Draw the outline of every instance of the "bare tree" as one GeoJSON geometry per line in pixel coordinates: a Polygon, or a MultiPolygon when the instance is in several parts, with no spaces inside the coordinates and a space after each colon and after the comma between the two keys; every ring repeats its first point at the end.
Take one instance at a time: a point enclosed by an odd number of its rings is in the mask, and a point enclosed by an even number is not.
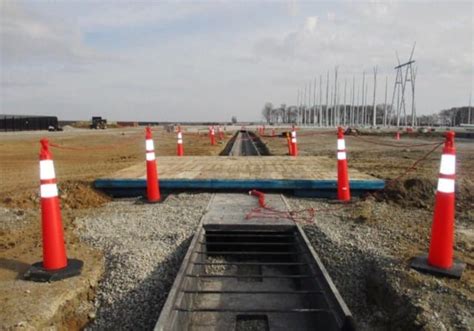
{"type": "Polygon", "coordinates": [[[266,102],[263,109],[262,110],[262,114],[263,118],[268,122],[266,123],[270,123],[272,118],[271,119],[272,115],[273,105],[271,102],[266,102]]]}

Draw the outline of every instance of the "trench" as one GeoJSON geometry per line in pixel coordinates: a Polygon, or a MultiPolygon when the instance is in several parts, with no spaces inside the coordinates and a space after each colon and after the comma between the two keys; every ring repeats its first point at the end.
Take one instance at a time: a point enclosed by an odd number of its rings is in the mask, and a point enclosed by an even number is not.
{"type": "Polygon", "coordinates": [[[219,155],[222,156],[267,156],[271,154],[268,148],[256,134],[250,131],[244,130],[240,130],[235,133],[233,137],[232,137],[219,155]]]}

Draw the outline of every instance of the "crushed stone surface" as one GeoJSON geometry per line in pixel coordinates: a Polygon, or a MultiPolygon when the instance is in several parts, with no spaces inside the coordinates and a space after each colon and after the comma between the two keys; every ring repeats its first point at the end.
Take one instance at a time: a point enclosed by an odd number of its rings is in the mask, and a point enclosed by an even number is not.
{"type": "MultiPolygon", "coordinates": [[[[338,204],[333,201],[287,197],[291,209],[315,208],[316,216],[313,224],[304,224],[303,228],[312,245],[321,259],[342,296],[354,316],[357,327],[362,330],[398,329],[457,330],[471,330],[474,324],[473,313],[474,309],[473,290],[470,273],[466,272],[461,281],[435,277],[417,272],[409,268],[409,259],[421,253],[417,247],[420,242],[430,242],[426,235],[417,233],[414,229],[420,227],[429,229],[431,221],[431,212],[426,210],[401,208],[371,199],[355,200],[348,205],[338,204]]],[[[471,250],[459,245],[457,254],[469,254],[471,250]]],[[[459,238],[458,243],[470,239],[459,238]]]]}
{"type": "Polygon", "coordinates": [[[139,203],[135,200],[120,200],[109,203],[95,212],[76,220],[77,231],[82,240],[95,247],[103,250],[106,260],[105,273],[99,287],[95,304],[98,309],[93,322],[88,326],[88,330],[119,329],[148,330],[153,328],[157,321],[161,310],[201,217],[205,211],[210,199],[211,194],[180,194],[168,196],[164,202],[159,204],[147,204],[139,203]]]}

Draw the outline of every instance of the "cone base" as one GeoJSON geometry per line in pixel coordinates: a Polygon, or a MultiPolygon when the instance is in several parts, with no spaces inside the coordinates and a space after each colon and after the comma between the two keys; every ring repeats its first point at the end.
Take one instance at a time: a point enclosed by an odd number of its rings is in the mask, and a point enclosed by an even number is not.
{"type": "Polygon", "coordinates": [[[440,268],[432,266],[428,264],[428,259],[427,255],[422,255],[424,256],[419,256],[412,259],[410,266],[414,269],[418,271],[438,276],[460,279],[463,272],[466,266],[466,264],[458,260],[454,260],[451,268],[447,269],[440,268]]]}
{"type": "Polygon", "coordinates": [[[135,204],[159,204],[163,203],[166,199],[167,196],[161,194],[161,196],[159,200],[155,200],[149,201],[146,196],[144,197],[142,197],[136,200],[135,204]]]}
{"type": "Polygon", "coordinates": [[[325,203],[334,204],[351,204],[352,202],[353,201],[349,198],[350,199],[340,199],[336,197],[336,200],[330,200],[325,203]]]}
{"type": "Polygon", "coordinates": [[[41,262],[34,263],[30,268],[24,275],[24,279],[36,282],[49,282],[56,281],[80,275],[83,265],[83,261],[75,259],[69,259],[66,267],[61,269],[53,270],[47,270],[43,268],[43,263],[41,262]]]}

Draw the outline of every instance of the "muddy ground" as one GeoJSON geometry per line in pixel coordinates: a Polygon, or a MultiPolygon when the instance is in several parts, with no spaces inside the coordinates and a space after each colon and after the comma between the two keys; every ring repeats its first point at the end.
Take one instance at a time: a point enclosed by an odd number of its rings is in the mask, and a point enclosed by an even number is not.
{"type": "MultiPolygon", "coordinates": [[[[474,269],[474,140],[456,140],[457,158],[455,257],[468,264],[460,281],[421,274],[410,269],[409,264],[412,257],[428,253],[435,190],[442,146],[429,153],[435,146],[429,145],[414,147],[413,145],[429,144],[443,141],[442,133],[427,136],[403,134],[400,142],[394,140],[394,133],[382,134],[368,133],[362,136],[347,135],[348,166],[388,181],[385,191],[356,198],[348,205],[333,205],[313,199],[291,199],[292,209],[312,208],[316,210],[315,224],[305,225],[305,230],[330,272],[343,296],[364,328],[427,329],[461,329],[466,330],[474,328],[474,269]],[[356,284],[351,284],[350,279],[357,279],[356,284]],[[346,260],[344,252],[351,256],[346,260]]],[[[298,133],[298,144],[300,155],[325,155],[335,159],[336,136],[334,131],[317,131],[300,129],[298,133]]],[[[286,139],[282,137],[262,137],[270,152],[275,155],[284,155],[288,153],[286,139]]]]}
{"type": "MultiPolygon", "coordinates": [[[[74,220],[87,215],[97,208],[110,201],[110,198],[92,189],[92,180],[142,161],[145,165],[144,128],[128,128],[99,130],[77,129],[70,128],[62,132],[17,132],[0,134],[1,173],[0,204],[0,307],[0,329],[21,329],[28,328],[39,329],[53,325],[61,329],[81,329],[95,314],[93,305],[95,290],[104,268],[102,252],[86,245],[77,238],[74,220]],[[86,266],[82,275],[64,282],[41,284],[22,281],[22,276],[32,263],[41,261],[42,255],[41,244],[39,198],[39,167],[38,163],[39,141],[42,137],[46,137],[53,143],[59,146],[51,148],[55,164],[62,209],[65,238],[69,257],[83,259],[86,266]],[[43,305],[36,304],[43,301],[43,305]]],[[[224,140],[214,146],[210,145],[206,128],[188,130],[184,128],[184,149],[186,155],[217,155],[231,136],[226,135],[224,140]]],[[[176,134],[167,132],[162,127],[155,127],[154,131],[155,150],[157,155],[176,155],[176,134]]]]}

